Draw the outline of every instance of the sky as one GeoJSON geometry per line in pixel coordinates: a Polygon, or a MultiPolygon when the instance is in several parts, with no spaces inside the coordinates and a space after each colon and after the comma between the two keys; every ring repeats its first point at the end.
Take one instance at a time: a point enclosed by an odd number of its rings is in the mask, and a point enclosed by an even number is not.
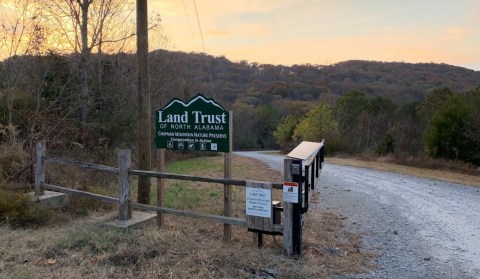
{"type": "Polygon", "coordinates": [[[460,66],[480,71],[480,0],[276,0],[149,0],[149,10],[160,13],[164,29],[169,39],[168,50],[203,52],[216,56],[224,56],[233,61],[246,60],[250,62],[291,65],[308,63],[313,64],[328,65],[352,59],[358,60],[391,61],[415,63],[424,62],[443,63],[460,66]]]}

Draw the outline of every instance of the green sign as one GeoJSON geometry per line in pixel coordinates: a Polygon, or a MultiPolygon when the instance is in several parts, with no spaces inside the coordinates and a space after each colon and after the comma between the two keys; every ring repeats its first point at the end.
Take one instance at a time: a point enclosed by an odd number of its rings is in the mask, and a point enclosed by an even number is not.
{"type": "Polygon", "coordinates": [[[171,101],[163,108],[156,112],[156,147],[161,148],[178,150],[199,151],[207,151],[230,152],[229,139],[230,133],[229,120],[230,114],[224,108],[212,99],[207,98],[201,94],[199,94],[186,103],[176,98],[171,101]]]}

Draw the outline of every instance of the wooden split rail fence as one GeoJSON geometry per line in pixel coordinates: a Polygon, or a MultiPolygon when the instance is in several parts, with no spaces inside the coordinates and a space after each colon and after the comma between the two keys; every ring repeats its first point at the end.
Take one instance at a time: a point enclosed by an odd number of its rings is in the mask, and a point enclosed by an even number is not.
{"type": "MultiPolygon", "coordinates": [[[[168,214],[178,216],[201,219],[229,225],[234,225],[242,227],[248,227],[247,219],[228,216],[213,215],[189,211],[137,203],[130,201],[131,181],[130,177],[133,175],[162,179],[173,179],[191,181],[215,183],[226,185],[243,186],[243,187],[259,183],[245,180],[218,178],[213,178],[151,171],[137,170],[131,169],[131,150],[120,150],[118,153],[118,167],[114,167],[57,158],[47,156],[44,142],[38,142],[36,146],[35,179],[35,197],[43,196],[45,190],[50,190],[63,193],[74,196],[92,199],[99,201],[118,204],[118,220],[129,220],[132,215],[132,209],[157,212],[160,221],[160,214],[168,214]],[[45,163],[57,164],[100,171],[118,175],[118,197],[112,197],[88,192],[47,183],[45,179],[45,163]]],[[[284,234],[284,252],[288,255],[298,254],[293,247],[292,239],[295,240],[297,236],[291,236],[294,231],[291,227],[296,222],[295,217],[295,210],[291,213],[295,206],[289,202],[285,202],[284,205],[283,224],[277,223],[270,226],[271,234],[284,234]],[[286,225],[288,229],[284,229],[286,225]]],[[[290,159],[285,159],[285,179],[291,179],[291,172],[290,168],[292,163],[290,159]]],[[[315,153],[316,163],[316,167],[320,168],[323,161],[323,147],[320,154],[319,148],[315,153]],[[322,155],[320,163],[317,153],[322,155]]],[[[270,185],[272,189],[283,189],[283,184],[268,182],[264,183],[270,185]]],[[[318,168],[316,174],[318,178],[318,168]]]]}

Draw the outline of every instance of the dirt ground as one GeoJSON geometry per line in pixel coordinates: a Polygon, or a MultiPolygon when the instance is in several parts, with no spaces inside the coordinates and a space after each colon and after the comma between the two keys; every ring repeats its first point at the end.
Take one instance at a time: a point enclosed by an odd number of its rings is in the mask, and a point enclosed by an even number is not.
{"type": "Polygon", "coordinates": [[[365,168],[383,171],[387,171],[411,175],[424,178],[441,180],[443,181],[468,185],[476,186],[480,187],[480,171],[478,175],[471,175],[445,170],[439,170],[427,169],[412,167],[380,161],[367,161],[348,158],[339,158],[333,157],[331,158],[326,158],[326,162],[334,164],[365,168]]]}
{"type": "MultiPolygon", "coordinates": [[[[232,243],[222,243],[223,225],[206,221],[168,216],[165,227],[159,228],[154,224],[135,229],[120,229],[101,225],[107,220],[115,218],[116,212],[103,209],[91,213],[86,217],[72,217],[69,221],[35,229],[12,229],[4,225],[0,226],[0,278],[223,278],[324,278],[336,275],[366,272],[373,267],[370,263],[375,254],[362,248],[362,238],[360,234],[347,231],[341,217],[327,211],[312,209],[304,217],[303,257],[297,259],[286,258],[282,252],[282,236],[265,236],[262,250],[255,247],[252,234],[244,228],[233,227],[232,243]]],[[[169,181],[167,192],[178,198],[175,207],[213,214],[218,214],[222,207],[223,185],[169,181]]],[[[233,171],[234,178],[282,182],[282,174],[274,171],[256,160],[234,156],[233,171]]],[[[217,167],[223,160],[223,156],[205,158],[209,163],[191,173],[204,176],[222,177],[223,170],[217,167]]],[[[238,186],[234,190],[233,206],[234,214],[241,217],[244,213],[244,189],[238,186]]],[[[314,196],[313,202],[319,198],[314,196]]]]}
{"type": "MultiPolygon", "coordinates": [[[[370,161],[361,161],[343,158],[339,164],[334,164],[335,159],[328,158],[316,188],[320,195],[319,208],[329,212],[333,212],[340,216],[350,230],[362,233],[362,247],[372,247],[379,255],[372,260],[378,267],[367,274],[351,274],[333,277],[337,279],[344,278],[446,278],[480,278],[480,267],[478,259],[480,244],[477,233],[480,229],[478,222],[471,221],[480,219],[478,209],[480,205],[479,187],[470,182],[479,178],[474,175],[459,175],[450,171],[443,171],[415,168],[388,163],[389,158],[381,158],[370,161]]],[[[263,161],[274,169],[282,170],[283,157],[261,152],[239,152],[238,154],[263,161]]],[[[439,167],[446,167],[441,161],[439,167]]]]}

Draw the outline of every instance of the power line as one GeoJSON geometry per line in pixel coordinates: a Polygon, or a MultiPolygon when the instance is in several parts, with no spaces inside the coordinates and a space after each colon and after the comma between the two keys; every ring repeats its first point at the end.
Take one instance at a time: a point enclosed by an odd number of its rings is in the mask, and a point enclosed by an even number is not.
{"type": "Polygon", "coordinates": [[[207,68],[210,80],[212,93],[213,94],[213,98],[216,99],[214,88],[213,79],[211,73],[208,57],[208,54],[207,54],[204,40],[203,33],[200,22],[198,11],[196,3],[196,0],[193,0],[195,10],[197,21],[198,26],[199,28],[201,40],[202,42],[203,50],[206,56],[206,60],[207,68]]]}
{"type": "Polygon", "coordinates": [[[186,15],[189,28],[191,36],[193,42],[196,43],[196,41],[194,37],[194,34],[193,29],[191,23],[191,21],[186,8],[185,2],[186,1],[182,0],[182,2],[185,14],[186,15]]]}

